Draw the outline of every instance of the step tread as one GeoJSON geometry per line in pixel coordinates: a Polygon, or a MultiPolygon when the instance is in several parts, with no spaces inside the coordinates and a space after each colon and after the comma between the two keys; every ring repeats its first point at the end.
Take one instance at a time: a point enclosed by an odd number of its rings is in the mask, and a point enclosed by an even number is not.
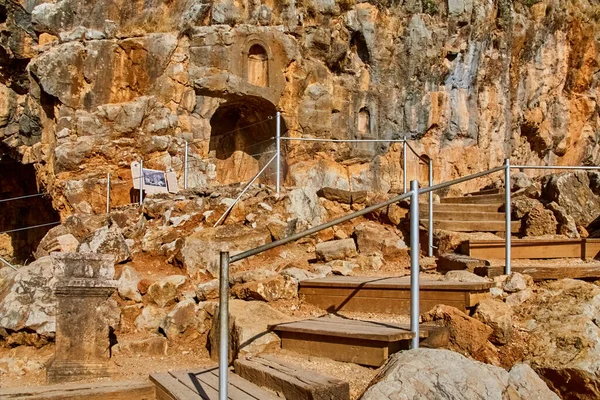
{"type": "MultiPolygon", "coordinates": [[[[410,276],[400,277],[370,277],[348,276],[327,276],[329,277],[300,281],[300,288],[315,287],[330,287],[351,288],[370,289],[368,288],[379,289],[411,290],[410,276]]],[[[483,282],[453,282],[421,279],[419,287],[421,291],[475,291],[490,289],[494,284],[483,282]]]]}
{"type": "MultiPolygon", "coordinates": [[[[176,400],[219,400],[219,395],[218,391],[219,385],[218,366],[213,368],[192,370],[175,371],[171,371],[167,373],[155,373],[150,375],[150,380],[176,400]]],[[[261,388],[229,371],[228,380],[228,400],[281,400],[276,395],[261,388]]]]}
{"type": "Polygon", "coordinates": [[[238,375],[260,386],[282,395],[287,399],[333,398],[343,400],[350,399],[349,388],[349,383],[345,381],[320,374],[283,361],[272,355],[259,355],[259,356],[236,360],[234,364],[238,375]]]}
{"type": "MultiPolygon", "coordinates": [[[[442,220],[433,220],[434,228],[451,231],[484,232],[504,231],[505,227],[505,221],[464,221],[442,220]]],[[[521,223],[520,221],[511,221],[511,232],[515,233],[520,231],[521,223]]],[[[420,222],[424,227],[428,225],[428,219],[421,219],[420,222]]]]}
{"type": "MultiPolygon", "coordinates": [[[[278,332],[289,332],[306,333],[323,336],[327,336],[343,338],[351,338],[367,340],[392,342],[403,340],[410,340],[414,336],[408,325],[348,319],[344,318],[333,318],[327,316],[317,318],[273,325],[269,325],[269,329],[278,332]]],[[[430,330],[435,329],[435,327],[420,329],[420,338],[427,338],[430,330]]]]}
{"type": "MultiPolygon", "coordinates": [[[[433,217],[436,219],[450,221],[462,221],[473,222],[480,221],[485,222],[489,221],[491,222],[504,221],[505,218],[505,214],[500,212],[472,211],[463,211],[459,210],[449,211],[439,211],[434,208],[433,217]]],[[[421,218],[427,218],[429,215],[428,209],[424,209],[420,212],[421,218]]]]}

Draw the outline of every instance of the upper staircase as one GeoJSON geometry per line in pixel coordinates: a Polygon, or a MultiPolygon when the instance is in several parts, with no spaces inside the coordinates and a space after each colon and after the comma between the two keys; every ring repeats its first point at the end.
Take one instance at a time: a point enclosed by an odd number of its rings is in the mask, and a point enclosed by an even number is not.
{"type": "MultiPolygon", "coordinates": [[[[459,232],[504,232],[506,227],[505,222],[505,215],[503,211],[499,211],[503,208],[505,192],[495,189],[492,191],[473,193],[466,196],[456,197],[444,197],[440,199],[440,204],[433,204],[433,223],[434,229],[438,229],[459,232]]],[[[420,209],[420,224],[427,227],[428,223],[429,210],[427,206],[423,205],[420,209]]],[[[511,233],[518,233],[521,225],[519,221],[511,222],[511,233]]]]}

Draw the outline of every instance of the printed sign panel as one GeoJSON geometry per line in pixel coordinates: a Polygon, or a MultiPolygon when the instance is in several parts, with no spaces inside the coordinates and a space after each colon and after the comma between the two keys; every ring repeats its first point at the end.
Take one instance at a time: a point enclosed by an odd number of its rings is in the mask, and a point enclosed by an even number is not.
{"type": "Polygon", "coordinates": [[[144,169],[143,170],[144,182],[144,186],[151,186],[162,187],[167,188],[167,183],[166,179],[165,172],[156,170],[144,169]]]}

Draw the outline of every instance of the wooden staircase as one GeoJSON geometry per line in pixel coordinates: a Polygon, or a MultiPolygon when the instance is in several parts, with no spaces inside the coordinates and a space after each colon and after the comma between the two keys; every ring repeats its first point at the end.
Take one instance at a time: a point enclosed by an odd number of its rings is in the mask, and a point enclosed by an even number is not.
{"type": "MultiPolygon", "coordinates": [[[[434,229],[438,229],[459,232],[505,232],[505,216],[504,212],[499,211],[504,204],[504,192],[493,191],[497,193],[484,192],[474,193],[466,196],[458,197],[445,197],[440,199],[440,204],[433,204],[434,229]]],[[[421,225],[427,227],[429,212],[428,207],[425,205],[421,207],[420,218],[421,225]]],[[[511,233],[519,233],[521,225],[519,221],[511,222],[511,233]]]]}
{"type": "MultiPolygon", "coordinates": [[[[282,348],[306,355],[325,357],[339,361],[377,367],[383,365],[390,355],[401,350],[409,348],[410,342],[414,336],[407,325],[358,320],[327,316],[318,318],[274,325],[268,327],[282,338],[282,348]]],[[[420,331],[420,340],[430,347],[440,347],[448,344],[448,332],[443,328],[422,325],[420,331]]]]}

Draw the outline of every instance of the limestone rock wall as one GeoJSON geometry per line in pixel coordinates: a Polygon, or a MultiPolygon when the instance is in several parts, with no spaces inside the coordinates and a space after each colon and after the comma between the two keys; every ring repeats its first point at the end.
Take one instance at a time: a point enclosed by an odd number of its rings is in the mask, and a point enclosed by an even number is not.
{"type": "MultiPolygon", "coordinates": [[[[173,168],[182,179],[184,142],[190,142],[191,159],[190,184],[203,186],[249,180],[273,155],[274,112],[282,112],[286,134],[291,137],[413,139],[413,147],[434,159],[434,180],[439,181],[497,166],[508,156],[517,163],[596,164],[600,162],[598,148],[598,42],[600,7],[594,1],[552,0],[423,0],[358,2],[319,0],[252,1],[242,0],[117,0],[110,2],[94,0],[1,0],[0,5],[0,152],[23,163],[35,163],[39,184],[54,193],[54,207],[62,212],[103,212],[106,172],[112,172],[114,205],[130,202],[129,163],[142,157],[149,168],[173,168]]],[[[400,145],[291,142],[285,145],[286,184],[318,189],[325,185],[352,190],[375,189],[385,192],[402,186],[400,145]]],[[[424,176],[412,158],[408,177],[424,176]]],[[[472,183],[469,189],[484,185],[484,181],[472,183]]]]}

